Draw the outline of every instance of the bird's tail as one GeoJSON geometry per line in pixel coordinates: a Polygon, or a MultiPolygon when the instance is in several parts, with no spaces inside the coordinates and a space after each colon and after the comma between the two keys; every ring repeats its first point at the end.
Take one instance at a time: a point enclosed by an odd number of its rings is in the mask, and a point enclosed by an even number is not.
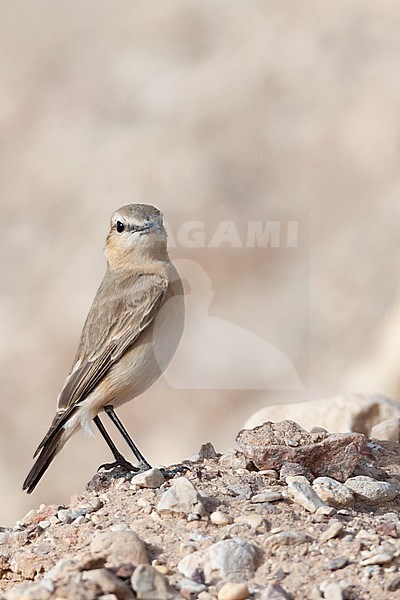
{"type": "Polygon", "coordinates": [[[56,455],[61,449],[65,442],[64,433],[65,433],[64,428],[54,430],[53,435],[50,435],[41,448],[39,455],[31,470],[25,480],[22,489],[27,491],[27,493],[31,493],[34,489],[56,455]]]}

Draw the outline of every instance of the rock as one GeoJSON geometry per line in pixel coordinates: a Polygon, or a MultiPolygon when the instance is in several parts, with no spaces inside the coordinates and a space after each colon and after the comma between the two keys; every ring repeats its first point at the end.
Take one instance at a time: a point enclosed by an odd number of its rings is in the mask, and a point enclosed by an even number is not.
{"type": "Polygon", "coordinates": [[[301,532],[293,531],[289,530],[287,531],[278,532],[272,534],[265,539],[265,544],[273,546],[281,546],[288,545],[288,546],[300,544],[305,542],[308,540],[308,536],[301,532]]]}
{"type": "Polygon", "coordinates": [[[249,595],[249,591],[247,583],[238,583],[228,582],[223,585],[218,594],[218,600],[246,600],[249,595]]]}
{"type": "Polygon", "coordinates": [[[251,498],[251,502],[254,503],[275,502],[275,501],[282,500],[282,495],[281,491],[272,489],[253,495],[251,498]]]}
{"type": "Polygon", "coordinates": [[[44,588],[40,583],[32,585],[30,582],[25,582],[16,586],[12,589],[8,591],[4,597],[7,600],[49,600],[53,597],[52,593],[44,588]]]}
{"type": "Polygon", "coordinates": [[[308,483],[297,481],[291,481],[288,485],[288,493],[290,498],[295,502],[310,512],[314,513],[318,508],[325,505],[325,504],[308,483]]]}
{"type": "Polygon", "coordinates": [[[170,585],[167,578],[150,565],[139,565],[135,570],[131,578],[132,587],[136,594],[138,600],[179,600],[181,597],[178,592],[173,589],[170,585]]]}
{"type": "Polygon", "coordinates": [[[103,557],[106,561],[106,566],[112,568],[117,568],[125,564],[137,565],[149,562],[146,551],[145,545],[136,533],[131,530],[123,530],[121,531],[109,531],[98,533],[93,539],[90,546],[90,552],[94,558],[103,557]]]}
{"type": "Polygon", "coordinates": [[[303,465],[296,463],[289,462],[285,462],[280,469],[279,474],[279,480],[287,482],[289,477],[303,477],[309,481],[313,481],[314,477],[310,470],[303,465]]]}
{"type": "Polygon", "coordinates": [[[248,500],[250,499],[252,495],[252,491],[250,486],[246,484],[228,484],[227,489],[239,500],[248,500]]]}
{"type": "Polygon", "coordinates": [[[279,583],[275,582],[271,582],[265,589],[262,593],[260,600],[292,600],[292,595],[288,593],[281,587],[279,583]]]}
{"type": "Polygon", "coordinates": [[[262,475],[270,479],[274,479],[274,480],[278,479],[279,475],[277,471],[273,469],[261,469],[263,470],[259,470],[258,474],[261,475],[262,475]]]}
{"type": "Polygon", "coordinates": [[[397,574],[386,583],[385,589],[390,592],[395,591],[400,589],[400,574],[397,574]]]}
{"type": "Polygon", "coordinates": [[[193,483],[187,478],[187,477],[183,476],[174,480],[171,487],[164,492],[157,506],[157,512],[169,512],[186,514],[187,515],[192,514],[202,516],[206,514],[204,502],[193,483]]]}
{"type": "Polygon", "coordinates": [[[343,595],[341,586],[338,583],[334,582],[329,582],[324,589],[324,596],[325,600],[343,600],[343,595]]]}
{"type": "Polygon", "coordinates": [[[361,566],[377,565],[381,565],[389,563],[394,559],[394,554],[390,552],[379,552],[361,561],[361,566]]]}
{"type": "Polygon", "coordinates": [[[315,426],[322,427],[329,432],[358,432],[372,438],[371,428],[383,421],[400,417],[400,404],[394,400],[382,394],[348,394],[334,396],[323,399],[290,404],[275,404],[259,410],[246,421],[243,429],[252,429],[268,421],[278,422],[287,419],[291,419],[309,431],[315,426]]]}
{"type": "Polygon", "coordinates": [[[321,516],[324,517],[330,517],[335,513],[335,509],[334,508],[327,505],[322,505],[324,506],[321,506],[316,510],[315,515],[321,516]]]}
{"type": "Polygon", "coordinates": [[[343,525],[340,521],[336,520],[335,520],[333,521],[332,521],[328,528],[321,534],[320,539],[320,543],[324,543],[329,540],[337,537],[342,534],[344,530],[344,526],[343,525]]]}
{"type": "Polygon", "coordinates": [[[348,558],[344,556],[341,556],[328,560],[326,564],[327,569],[334,571],[344,568],[348,563],[348,558]]]}
{"type": "Polygon", "coordinates": [[[265,522],[263,515],[253,513],[251,514],[245,515],[241,515],[235,518],[234,520],[235,524],[244,524],[256,529],[257,528],[263,525],[265,522]]]}
{"type": "Polygon", "coordinates": [[[143,488],[149,488],[154,489],[158,488],[165,482],[165,478],[162,472],[158,468],[154,467],[138,474],[132,477],[131,484],[143,488]]]}
{"type": "Polygon", "coordinates": [[[4,544],[9,540],[11,533],[12,532],[5,530],[7,531],[4,531],[0,532],[0,545],[4,544]]]}
{"type": "Polygon", "coordinates": [[[203,591],[206,590],[206,585],[195,581],[194,580],[185,578],[186,579],[184,579],[178,583],[178,587],[181,591],[186,592],[190,594],[195,594],[197,595],[203,591]]]}
{"type": "Polygon", "coordinates": [[[337,507],[349,506],[354,500],[354,495],[352,490],[342,483],[329,477],[318,477],[313,481],[312,486],[314,490],[323,501],[328,504],[337,507]]]}
{"type": "Polygon", "coordinates": [[[216,579],[224,579],[231,582],[240,583],[252,577],[255,570],[255,564],[257,549],[257,545],[239,537],[235,537],[230,539],[220,541],[213,544],[206,549],[197,551],[182,558],[178,565],[178,569],[186,577],[193,578],[193,573],[200,570],[204,573],[205,583],[211,583],[216,579]]]}
{"type": "Polygon", "coordinates": [[[400,417],[389,419],[382,422],[378,423],[371,428],[370,437],[380,440],[386,440],[398,442],[400,439],[400,417]]]}
{"type": "Polygon", "coordinates": [[[397,495],[398,487],[392,483],[382,481],[378,481],[366,476],[356,476],[346,480],[345,485],[349,488],[361,499],[368,504],[372,505],[384,503],[394,499],[397,495]]]}
{"type": "Polygon", "coordinates": [[[219,510],[216,510],[210,514],[210,522],[216,525],[227,525],[233,523],[233,517],[219,510]]]}
{"type": "Polygon", "coordinates": [[[199,461],[203,461],[207,459],[213,459],[218,457],[218,454],[215,449],[212,443],[211,442],[207,442],[200,447],[199,454],[199,461]]]}
{"type": "Polygon", "coordinates": [[[233,469],[237,469],[242,468],[246,469],[250,466],[251,462],[243,453],[235,449],[231,448],[219,457],[219,462],[222,466],[229,467],[233,469]]]}
{"type": "Polygon", "coordinates": [[[238,435],[236,440],[240,448],[247,457],[253,461],[258,468],[275,468],[280,469],[285,462],[301,464],[307,468],[316,476],[328,476],[343,482],[352,474],[357,463],[362,455],[362,451],[365,443],[363,435],[357,433],[343,434],[308,433],[293,421],[284,421],[279,423],[268,422],[251,430],[242,430],[238,435]],[[297,446],[293,446],[293,441],[299,442],[297,446]]]}
{"type": "Polygon", "coordinates": [[[107,569],[103,568],[82,572],[82,581],[91,581],[97,585],[102,594],[114,594],[118,600],[134,600],[135,597],[131,590],[122,580],[107,569]]]}

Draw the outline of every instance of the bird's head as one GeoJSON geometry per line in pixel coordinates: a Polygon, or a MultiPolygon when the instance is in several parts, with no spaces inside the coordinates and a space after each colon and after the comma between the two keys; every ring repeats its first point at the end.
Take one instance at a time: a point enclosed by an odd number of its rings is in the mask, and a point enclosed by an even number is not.
{"type": "Polygon", "coordinates": [[[110,268],[128,268],[132,261],[143,261],[155,259],[162,259],[167,257],[167,235],[163,223],[163,213],[153,206],[144,204],[131,204],[121,207],[112,214],[110,224],[110,231],[107,237],[105,250],[105,254],[110,268]]]}

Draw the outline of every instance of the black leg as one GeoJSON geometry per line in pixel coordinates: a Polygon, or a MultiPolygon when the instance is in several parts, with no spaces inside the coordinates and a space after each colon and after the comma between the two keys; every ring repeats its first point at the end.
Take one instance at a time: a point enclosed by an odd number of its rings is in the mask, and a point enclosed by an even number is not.
{"type": "Polygon", "coordinates": [[[140,465],[141,470],[150,469],[151,465],[148,463],[131,438],[120,420],[114,411],[114,407],[109,405],[104,407],[104,410],[109,417],[115,425],[123,437],[126,442],[133,452],[140,465]]]}
{"type": "Polygon", "coordinates": [[[107,463],[100,466],[99,469],[104,468],[108,470],[118,466],[125,468],[129,471],[138,471],[138,469],[129,463],[118,450],[98,416],[96,415],[93,420],[100,432],[110,449],[115,459],[115,463],[107,463]]]}

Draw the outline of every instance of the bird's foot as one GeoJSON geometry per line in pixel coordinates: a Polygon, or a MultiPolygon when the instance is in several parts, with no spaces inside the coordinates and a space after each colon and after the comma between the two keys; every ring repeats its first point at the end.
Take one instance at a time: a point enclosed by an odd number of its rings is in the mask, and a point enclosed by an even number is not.
{"type": "Polygon", "coordinates": [[[117,456],[115,461],[111,463],[105,463],[99,466],[97,470],[98,472],[102,469],[109,471],[118,468],[130,472],[138,473],[142,469],[133,465],[122,456],[117,456]]]}

